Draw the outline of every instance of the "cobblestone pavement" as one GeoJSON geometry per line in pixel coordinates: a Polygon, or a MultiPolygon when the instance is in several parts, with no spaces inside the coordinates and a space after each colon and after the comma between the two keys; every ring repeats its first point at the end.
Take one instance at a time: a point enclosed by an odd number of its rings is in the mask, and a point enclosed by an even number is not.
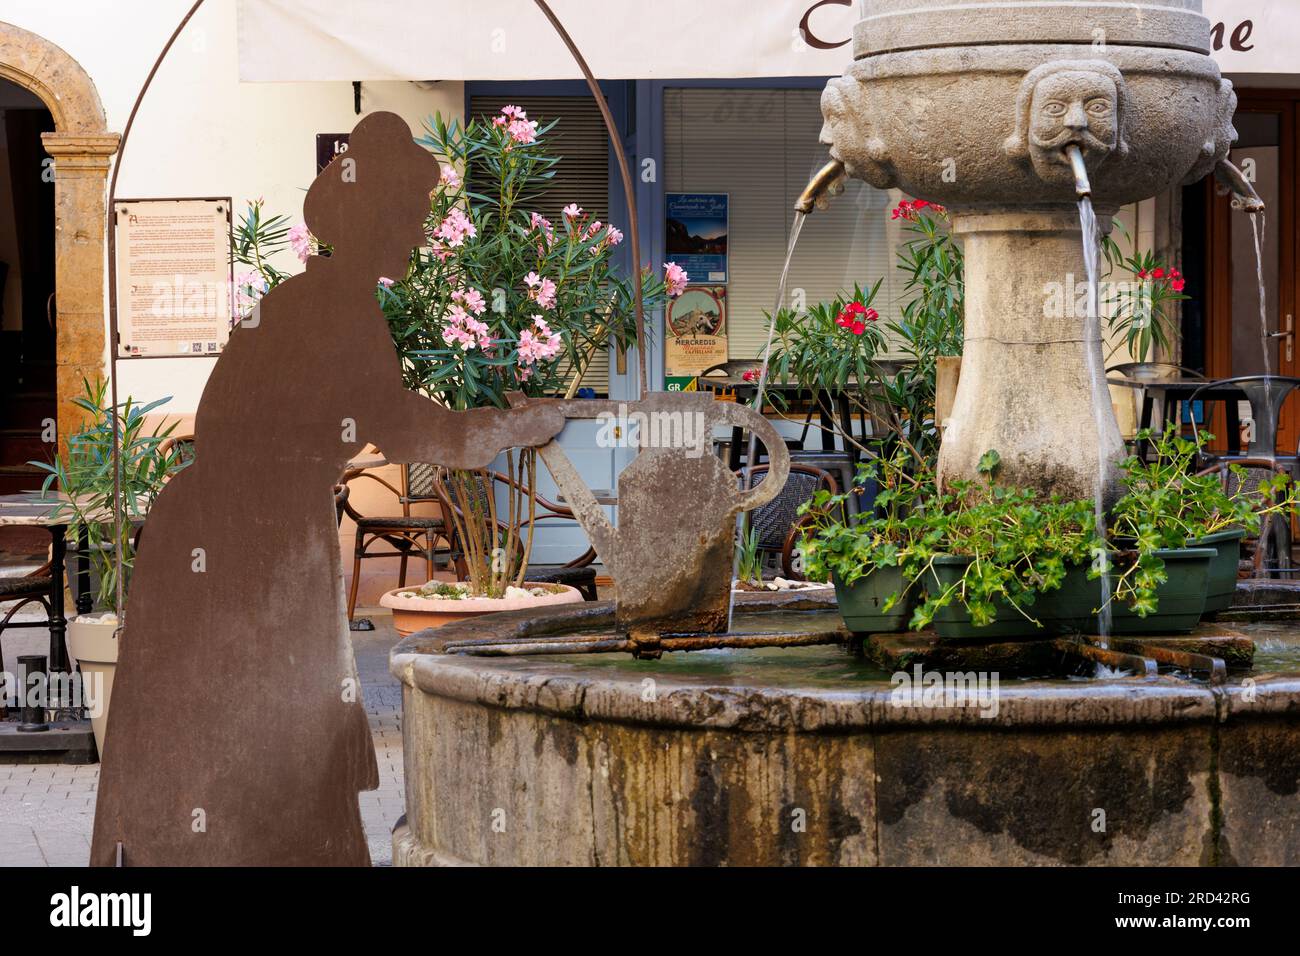
{"type": "MultiPolygon", "coordinates": [[[[48,764],[17,764],[0,762],[0,866],[85,866],[88,862],[98,778],[98,764],[82,765],[48,764]]],[[[360,794],[360,807],[374,864],[391,865],[391,828],[404,809],[400,683],[388,673],[387,654],[398,639],[387,613],[358,609],[358,616],[368,616],[376,623],[374,632],[354,632],[352,636],[379,768],[380,789],[360,794]]],[[[48,652],[48,632],[39,628],[7,631],[3,636],[5,670],[15,674],[18,654],[48,652]]]]}

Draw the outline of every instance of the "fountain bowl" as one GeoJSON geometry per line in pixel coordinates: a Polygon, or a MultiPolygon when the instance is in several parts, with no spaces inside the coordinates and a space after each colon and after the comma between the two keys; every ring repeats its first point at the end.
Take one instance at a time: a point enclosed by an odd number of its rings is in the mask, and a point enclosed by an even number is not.
{"type": "MultiPolygon", "coordinates": [[[[1008,680],[1000,684],[995,707],[945,706],[944,700],[900,697],[903,679],[852,656],[841,646],[704,651],[639,662],[625,654],[495,657],[442,653],[449,643],[468,638],[540,638],[602,633],[613,628],[613,607],[600,603],[500,615],[412,635],[393,649],[389,667],[403,684],[406,814],[393,832],[396,865],[840,865],[993,864],[1188,865],[1300,863],[1300,673],[1258,673],[1217,686],[1167,676],[1097,680],[1008,680]]],[[[834,605],[806,594],[737,596],[736,629],[822,628],[834,605]]]]}

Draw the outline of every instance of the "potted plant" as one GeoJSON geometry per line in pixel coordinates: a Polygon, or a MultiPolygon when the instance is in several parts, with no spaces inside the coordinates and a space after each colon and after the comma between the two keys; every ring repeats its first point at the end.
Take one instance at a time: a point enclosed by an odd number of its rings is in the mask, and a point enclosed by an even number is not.
{"type": "Polygon", "coordinates": [[[117,654],[117,636],[130,579],[142,524],[165,482],[189,463],[171,438],[175,424],[146,430],[146,417],[170,399],[164,398],[142,405],[129,398],[119,404],[115,423],[105,381],[83,381],[83,394],[72,401],[88,415],[85,426],[68,440],[66,453],[51,463],[31,462],[48,472],[42,490],[46,496],[61,493],[53,515],[66,521],[69,537],[86,542],[99,613],[75,617],[67,626],[68,650],[89,688],[99,690],[98,699],[88,700],[94,738],[102,758],[117,654]],[[113,449],[115,433],[120,449],[120,488],[114,488],[113,449]]]}
{"type": "Polygon", "coordinates": [[[922,463],[918,466],[908,451],[901,445],[889,459],[875,459],[860,465],[855,487],[835,496],[824,489],[800,509],[804,523],[804,534],[801,546],[803,565],[809,580],[829,580],[834,584],[839,609],[846,626],[855,633],[887,633],[907,630],[920,589],[904,573],[901,559],[919,520],[916,511],[920,503],[930,501],[934,495],[933,473],[922,463]],[[849,496],[859,494],[874,481],[878,488],[871,512],[850,517],[847,507],[849,496]]]}
{"type": "MultiPolygon", "coordinates": [[[[1189,298],[1183,291],[1186,281],[1177,268],[1163,264],[1151,251],[1134,251],[1126,255],[1112,235],[1102,240],[1102,251],[1108,267],[1102,282],[1099,296],[1111,338],[1119,338],[1111,352],[1113,356],[1123,344],[1137,365],[1128,371],[1130,377],[1140,380],[1144,377],[1158,377],[1158,373],[1146,372],[1144,368],[1159,350],[1168,351],[1179,336],[1177,318],[1169,304],[1189,298]]],[[[1117,222],[1115,227],[1127,237],[1122,225],[1117,222]]]]}
{"type": "Polygon", "coordinates": [[[994,480],[1001,458],[992,450],[981,458],[980,469],[986,483],[956,482],[948,493],[936,497],[917,511],[919,518],[900,559],[905,575],[925,582],[926,594],[914,613],[910,626],[919,629],[932,624],[943,639],[1035,638],[1078,627],[1081,606],[1097,607],[1099,589],[1092,584],[1099,575],[1104,546],[1098,537],[1091,501],[1041,500],[1035,491],[1002,487],[994,480]]]}
{"type": "MultiPolygon", "coordinates": [[[[852,410],[870,415],[875,426],[885,431],[887,447],[903,438],[911,451],[933,465],[940,437],[935,415],[937,369],[940,358],[961,356],[963,342],[964,262],[961,248],[952,240],[948,211],[941,206],[918,200],[901,202],[891,213],[911,235],[899,248],[897,266],[904,274],[903,300],[897,319],[883,320],[875,305],[882,281],[865,288],[855,283],[852,292],[805,310],[782,308],[775,313],[769,365],[777,380],[816,383],[846,396],[852,410]],[[883,357],[887,352],[901,353],[903,361],[883,357]]],[[[837,421],[834,430],[847,443],[870,455],[877,451],[865,447],[837,421]]]]}
{"type": "MultiPolygon", "coordinates": [[[[1170,553],[1188,549],[1211,549],[1215,552],[1208,571],[1203,613],[1218,613],[1232,604],[1242,541],[1247,534],[1258,534],[1264,517],[1271,514],[1289,521],[1300,495],[1295,482],[1282,471],[1252,482],[1243,467],[1229,463],[1226,467],[1235,478],[1229,491],[1219,475],[1195,473],[1201,451],[1214,436],[1200,432],[1193,441],[1170,431],[1154,439],[1149,429],[1138,434],[1139,441],[1154,441],[1154,457],[1149,464],[1133,456],[1122,463],[1124,495],[1112,509],[1111,534],[1123,546],[1131,548],[1140,556],[1168,558],[1170,553]]],[[[1138,600],[1145,600],[1147,588],[1139,588],[1138,600]]]]}
{"type": "MultiPolygon", "coordinates": [[[[548,151],[546,138],[555,124],[541,125],[516,106],[506,106],[494,117],[461,124],[431,117],[419,142],[442,163],[442,181],[431,195],[426,247],[414,253],[405,277],[377,277],[377,290],[402,366],[405,385],[454,410],[507,405],[511,394],[572,397],[597,352],[614,345],[623,350],[636,343],[633,281],[620,275],[614,259],[624,234],[570,202],[552,223],[538,207],[545,190],[562,160],[548,151]]],[[[484,612],[549,601],[556,588],[527,581],[536,512],[537,457],[533,448],[506,452],[499,489],[485,473],[451,471],[442,479],[448,505],[443,509],[463,561],[466,588],[432,588],[423,596],[401,587],[380,599],[385,606],[422,602],[430,614],[465,614],[469,601],[484,612]]],[[[236,234],[234,258],[251,269],[236,280],[247,307],[282,275],[265,266],[267,253],[291,245],[301,258],[326,251],[300,226],[291,228],[283,217],[264,218],[256,204],[236,234]]],[[[684,290],[688,277],[677,265],[667,262],[662,278],[643,270],[644,309],[653,309],[684,290]]],[[[567,601],[581,599],[576,589],[559,586],[567,601]]]]}

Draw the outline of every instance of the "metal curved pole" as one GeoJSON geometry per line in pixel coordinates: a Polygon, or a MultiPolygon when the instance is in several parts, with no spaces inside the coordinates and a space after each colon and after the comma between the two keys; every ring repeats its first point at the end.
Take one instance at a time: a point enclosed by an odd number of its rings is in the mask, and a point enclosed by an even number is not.
{"type": "Polygon", "coordinates": [[[536,4],[547,18],[570,52],[583,74],[601,112],[619,167],[628,208],[628,220],[633,260],[635,307],[640,393],[643,399],[648,390],[647,364],[644,327],[643,286],[641,266],[638,221],[633,181],[622,141],[599,86],[588,65],[569,34],[545,0],[535,0],[536,4]]]}
{"type": "Polygon", "coordinates": [[[120,138],[109,186],[107,201],[106,240],[108,264],[109,334],[110,399],[113,434],[112,447],[113,489],[114,558],[117,566],[116,595],[119,614],[117,631],[121,630],[125,619],[122,536],[122,481],[117,369],[118,334],[115,205],[117,182],[130,133],[140,106],[159,68],[181,32],[205,0],[196,0],[173,32],[152,66],[135,100],[120,138]]]}

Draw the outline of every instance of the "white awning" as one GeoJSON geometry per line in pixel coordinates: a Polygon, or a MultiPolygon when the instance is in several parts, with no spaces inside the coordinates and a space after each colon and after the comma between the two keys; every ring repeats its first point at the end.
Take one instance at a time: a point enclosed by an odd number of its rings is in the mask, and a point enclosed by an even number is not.
{"type": "MultiPolygon", "coordinates": [[[[521,80],[577,78],[581,75],[563,44],[531,0],[239,0],[240,78],[245,81],[521,80]]],[[[849,38],[859,15],[859,0],[550,0],[597,77],[608,79],[657,79],[828,76],[840,74],[851,56],[849,38]]],[[[1204,7],[1220,38],[1215,55],[1225,73],[1300,73],[1300,4],[1293,0],[1205,0],[1204,7]]]]}

